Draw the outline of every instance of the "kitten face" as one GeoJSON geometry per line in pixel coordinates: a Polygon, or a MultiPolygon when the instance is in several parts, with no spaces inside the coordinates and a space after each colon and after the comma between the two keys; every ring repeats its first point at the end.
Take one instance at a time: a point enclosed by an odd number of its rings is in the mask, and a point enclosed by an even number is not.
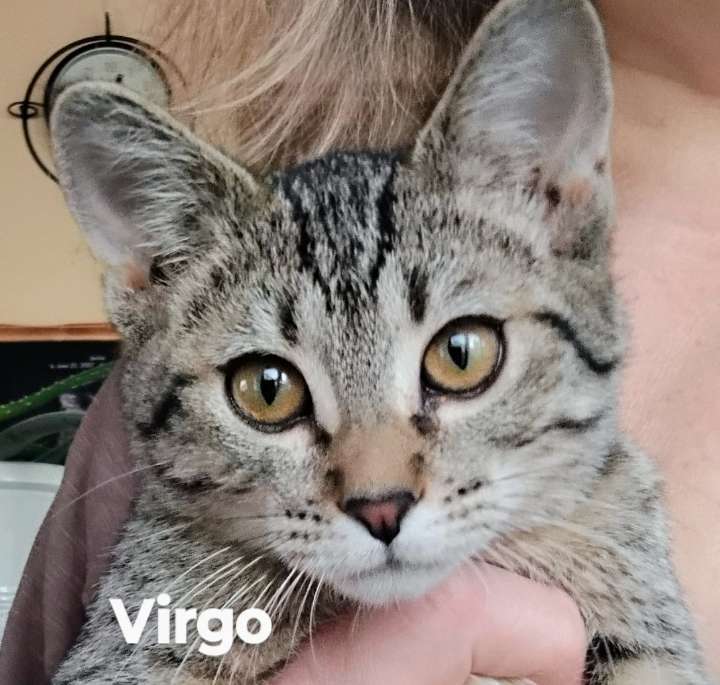
{"type": "Polygon", "coordinates": [[[607,63],[597,21],[589,5],[569,2],[503,2],[475,39],[440,105],[409,155],[336,154],[260,181],[204,146],[166,117],[115,87],[75,86],[61,99],[53,119],[59,170],[72,207],[101,255],[110,263],[109,303],[115,321],[129,339],[125,394],[135,451],[148,465],[148,484],[157,506],[194,522],[208,537],[254,547],[368,604],[421,593],[503,536],[559,520],[586,497],[609,449],[615,415],[613,374],[621,353],[619,326],[606,264],[611,205],[605,168],[609,104],[607,63]]]}
{"type": "Polygon", "coordinates": [[[393,158],[356,155],[329,158],[274,178],[272,201],[238,229],[256,243],[213,250],[168,292],[166,327],[139,350],[128,384],[138,406],[132,419],[139,425],[143,451],[158,462],[172,455],[172,465],[162,473],[180,511],[203,519],[214,535],[229,541],[261,536],[257,546],[369,603],[423,591],[458,564],[481,552],[496,536],[548,522],[578,503],[596,472],[613,417],[610,371],[616,356],[615,326],[606,282],[587,264],[566,264],[525,240],[510,207],[497,200],[463,210],[446,194],[417,190],[418,178],[393,158]],[[503,337],[503,362],[496,379],[474,397],[434,392],[422,381],[423,357],[434,336],[451,322],[470,318],[496,320],[503,337]],[[266,432],[246,421],[230,399],[226,381],[234,361],[254,354],[273,355],[291,363],[305,379],[312,409],[308,417],[283,430],[266,432]],[[372,536],[365,525],[343,511],[343,502],[354,497],[377,498],[396,491],[409,491],[415,499],[390,545],[372,536]],[[180,482],[202,483],[195,488],[172,487],[180,482]],[[173,396],[173,411],[158,412],[173,396]]]}

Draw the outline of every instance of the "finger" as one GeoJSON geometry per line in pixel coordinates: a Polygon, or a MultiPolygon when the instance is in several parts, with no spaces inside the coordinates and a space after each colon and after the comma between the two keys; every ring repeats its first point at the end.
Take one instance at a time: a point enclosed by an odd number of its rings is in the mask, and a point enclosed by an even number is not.
{"type": "Polygon", "coordinates": [[[313,639],[314,651],[306,648],[272,685],[384,685],[389,682],[399,685],[462,685],[470,673],[507,678],[529,678],[539,685],[579,685],[584,664],[585,632],[579,613],[573,602],[561,591],[537,584],[496,567],[485,566],[457,572],[449,581],[426,597],[389,609],[377,610],[321,628],[313,639]]]}
{"type": "Polygon", "coordinates": [[[456,612],[457,620],[469,621],[474,628],[468,635],[472,657],[471,673],[493,677],[528,679],[539,685],[580,685],[584,669],[587,641],[584,623],[577,607],[571,598],[561,590],[534,582],[493,566],[485,565],[477,571],[488,588],[483,592],[477,592],[478,575],[466,571],[452,584],[440,591],[455,594],[444,602],[456,612]]]}

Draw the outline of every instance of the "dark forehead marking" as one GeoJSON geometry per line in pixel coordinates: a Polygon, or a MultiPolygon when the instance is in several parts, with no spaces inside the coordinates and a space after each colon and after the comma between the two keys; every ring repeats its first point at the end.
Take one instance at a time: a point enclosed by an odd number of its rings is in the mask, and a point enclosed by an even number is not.
{"type": "Polygon", "coordinates": [[[348,177],[356,174],[361,167],[371,168],[377,170],[393,165],[400,160],[400,154],[395,152],[381,152],[359,151],[357,152],[334,152],[297,165],[274,175],[271,180],[279,182],[284,186],[288,184],[292,185],[299,180],[306,185],[314,185],[320,180],[327,180],[334,176],[348,177]]]}
{"type": "Polygon", "coordinates": [[[293,302],[290,298],[282,298],[278,305],[280,330],[282,335],[290,345],[297,345],[299,333],[293,302]]]}
{"type": "Polygon", "coordinates": [[[378,233],[377,237],[376,258],[370,273],[370,286],[372,294],[376,292],[378,279],[387,258],[388,253],[394,248],[397,235],[394,213],[397,200],[394,187],[397,164],[393,164],[376,204],[376,215],[378,233]]]}
{"type": "Polygon", "coordinates": [[[339,153],[321,158],[274,176],[273,180],[290,206],[291,218],[297,229],[297,255],[300,269],[309,274],[323,295],[327,312],[331,314],[339,308],[351,313],[357,309],[359,302],[373,299],[381,272],[396,242],[394,177],[398,157],[389,154],[357,153],[347,154],[339,153]]]}
{"type": "Polygon", "coordinates": [[[278,177],[279,183],[291,207],[292,219],[298,229],[297,251],[301,269],[311,274],[315,283],[323,293],[327,309],[331,312],[330,301],[331,294],[329,286],[323,277],[315,258],[316,246],[315,237],[309,226],[310,216],[308,209],[304,205],[303,199],[294,182],[296,176],[302,180],[303,176],[300,172],[292,173],[278,177]]]}
{"type": "Polygon", "coordinates": [[[412,320],[416,323],[421,323],[424,318],[426,309],[427,299],[428,276],[426,271],[416,264],[410,272],[408,279],[408,301],[412,320]]]}

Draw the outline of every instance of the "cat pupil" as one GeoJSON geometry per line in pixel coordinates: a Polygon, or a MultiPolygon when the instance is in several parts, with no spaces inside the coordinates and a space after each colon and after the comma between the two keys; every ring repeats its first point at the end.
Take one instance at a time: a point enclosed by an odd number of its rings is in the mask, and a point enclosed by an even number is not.
{"type": "Polygon", "coordinates": [[[282,379],[282,373],[276,368],[270,367],[263,370],[260,381],[260,392],[267,405],[271,405],[277,397],[282,379]]]}
{"type": "Polygon", "coordinates": [[[469,353],[469,349],[467,335],[462,333],[458,333],[448,337],[448,353],[453,361],[460,369],[464,370],[468,367],[469,353]]]}

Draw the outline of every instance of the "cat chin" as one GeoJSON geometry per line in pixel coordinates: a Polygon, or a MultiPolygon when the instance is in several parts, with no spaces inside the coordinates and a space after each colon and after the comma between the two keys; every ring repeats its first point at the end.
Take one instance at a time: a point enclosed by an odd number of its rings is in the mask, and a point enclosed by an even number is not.
{"type": "Polygon", "coordinates": [[[414,599],[427,593],[444,580],[453,570],[454,566],[449,565],[399,568],[384,568],[377,571],[356,576],[337,579],[330,581],[336,590],[346,597],[367,606],[384,606],[393,604],[398,601],[414,599]]]}

